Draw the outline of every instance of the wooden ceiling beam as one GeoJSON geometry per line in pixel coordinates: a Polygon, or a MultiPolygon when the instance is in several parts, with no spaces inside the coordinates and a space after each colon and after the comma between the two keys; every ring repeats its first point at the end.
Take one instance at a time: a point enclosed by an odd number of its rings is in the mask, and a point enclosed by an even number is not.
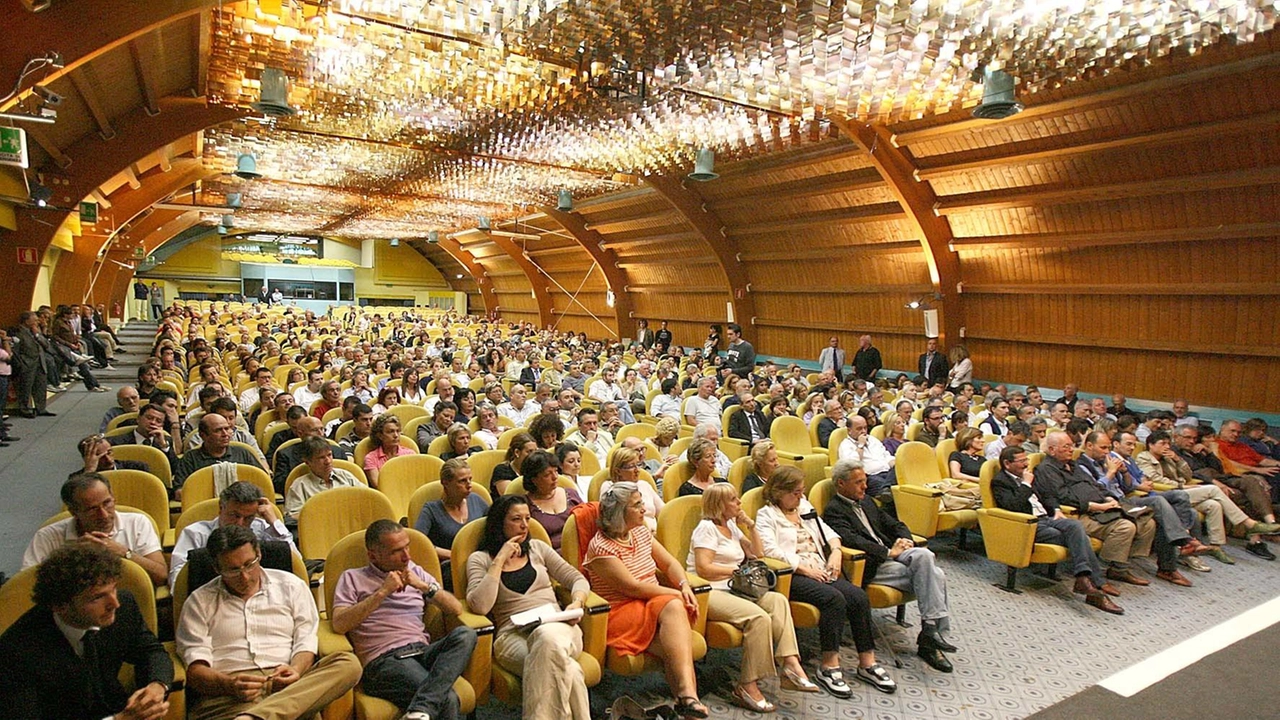
{"type": "Polygon", "coordinates": [[[1116,150],[1141,147],[1155,147],[1199,140],[1217,140],[1232,136],[1262,131],[1280,124],[1280,111],[1177,128],[1135,134],[1113,139],[1045,150],[1018,151],[1021,146],[1042,144],[1042,140],[999,146],[1002,154],[992,157],[990,148],[922,158],[917,161],[922,167],[917,172],[918,179],[931,180],[956,174],[992,168],[1059,160],[1116,150]]]}
{"type": "Polygon", "coordinates": [[[1119,286],[1110,286],[1091,284],[1057,284],[1051,282],[1036,284],[965,284],[963,293],[970,294],[1067,295],[1174,296],[1280,296],[1280,283],[1273,282],[1263,283],[1236,282],[1232,283],[1136,283],[1119,286]]]}
{"type": "MultiPolygon", "coordinates": [[[[1159,75],[1149,79],[1085,93],[1064,99],[1031,105],[1018,114],[996,124],[992,121],[973,118],[966,112],[962,119],[917,129],[907,129],[891,134],[893,142],[898,145],[908,145],[996,127],[1005,127],[1043,118],[1082,112],[1103,107],[1111,108],[1135,96],[1167,94],[1187,86],[1220,78],[1249,73],[1280,65],[1280,54],[1269,52],[1264,42],[1256,46],[1229,49],[1237,52],[1254,53],[1241,59],[1187,69],[1179,68],[1180,63],[1164,60],[1159,75]]],[[[1195,60],[1203,63],[1213,51],[1207,51],[1195,60]]],[[[1086,82],[1083,87],[1092,87],[1086,82]]]]}
{"type": "Polygon", "coordinates": [[[618,192],[574,202],[575,207],[573,212],[581,214],[587,212],[601,212],[634,204],[635,201],[651,195],[653,191],[648,186],[639,186],[618,192]]]}
{"type": "Polygon", "coordinates": [[[511,239],[503,236],[491,234],[487,231],[477,231],[485,235],[501,250],[516,263],[525,277],[532,291],[538,306],[539,329],[550,328],[553,322],[551,311],[553,306],[548,285],[543,276],[543,271],[528,258],[522,247],[517,246],[511,239]]]}
{"type": "Polygon", "coordinates": [[[540,210],[561,226],[587,254],[600,269],[605,278],[608,289],[614,293],[614,308],[616,337],[621,338],[629,335],[631,319],[634,315],[634,305],[629,289],[627,272],[621,267],[617,254],[608,247],[599,233],[588,228],[584,218],[576,212],[566,212],[547,206],[540,210]]]}
{"type": "Polygon", "coordinates": [[[649,236],[641,236],[623,240],[607,239],[602,241],[603,247],[614,249],[628,249],[642,245],[681,242],[695,242],[701,238],[696,231],[687,231],[688,232],[667,233],[649,236]]]}
{"type": "Polygon", "coordinates": [[[854,192],[884,186],[884,181],[873,167],[816,176],[799,180],[751,188],[742,193],[723,199],[714,199],[710,201],[717,211],[751,205],[758,205],[763,198],[779,198],[788,200],[848,192],[854,192]]]}
{"type": "Polygon", "coordinates": [[[1263,223],[1230,224],[1183,228],[1128,230],[1101,232],[1088,231],[1065,233],[1046,233],[954,238],[951,245],[959,249],[1008,248],[1047,248],[1066,251],[1087,247],[1211,241],[1223,241],[1280,236],[1280,221],[1263,223]]]}
{"type": "Polygon", "coordinates": [[[728,181],[737,177],[830,161],[861,154],[856,147],[834,140],[811,145],[802,146],[800,150],[771,153],[727,165],[719,171],[722,180],[728,181]]]}
{"type": "Polygon", "coordinates": [[[158,62],[154,36],[149,34],[141,36],[129,42],[129,48],[144,101],[144,108],[149,115],[157,115],[160,111],[159,100],[160,94],[158,73],[154,65],[158,62]]]}
{"type": "MultiPolygon", "coordinates": [[[[713,253],[714,262],[720,266],[726,283],[735,322],[745,326],[750,325],[753,321],[756,311],[745,266],[738,259],[740,249],[738,242],[715,213],[708,208],[707,202],[695,187],[698,183],[669,176],[648,176],[644,180],[667,200],[693,229],[697,232],[713,253]]],[[[682,260],[680,264],[693,264],[693,260],[682,260]]]]}
{"type": "Polygon", "coordinates": [[[731,237],[782,233],[811,227],[869,223],[903,219],[907,217],[897,202],[859,206],[807,213],[802,215],[787,217],[771,221],[767,220],[729,229],[727,234],[731,237]]]}
{"type": "Polygon", "coordinates": [[[28,125],[25,129],[27,136],[36,142],[50,157],[59,168],[66,170],[71,166],[73,161],[71,157],[64,153],[41,127],[36,125],[28,125]]]}
{"type": "Polygon", "coordinates": [[[963,213],[1026,207],[1137,198],[1159,195],[1241,188],[1280,183],[1280,167],[1264,167],[1188,176],[1170,177],[1087,187],[1055,187],[1050,189],[1016,188],[952,195],[939,198],[934,209],[939,216],[963,213]]]}
{"type": "Polygon", "coordinates": [[[88,68],[80,68],[68,74],[70,81],[88,109],[98,127],[100,135],[106,140],[114,139],[116,133],[105,110],[100,96],[93,84],[86,76],[88,68]]]}
{"type": "Polygon", "coordinates": [[[958,255],[951,248],[952,232],[948,220],[933,213],[938,200],[930,184],[915,179],[916,168],[910,157],[892,142],[892,133],[884,125],[859,124],[843,119],[832,119],[838,127],[868,153],[874,166],[886,181],[919,239],[934,290],[941,298],[941,343],[945,346],[960,341],[965,329],[964,310],[958,289],[962,278],[958,255]]]}
{"type": "MultiPolygon", "coordinates": [[[[437,246],[458,262],[475,281],[486,314],[490,317],[497,317],[501,309],[491,280],[486,270],[454,239],[442,234],[439,239],[437,246]]],[[[417,247],[421,241],[415,240],[410,240],[410,245],[418,249],[421,254],[426,255],[422,248],[417,247]]]]}
{"type": "MultiPolygon", "coordinates": [[[[652,211],[619,218],[611,218],[597,222],[588,220],[586,225],[587,229],[593,230],[604,234],[608,234],[617,228],[635,223],[656,220],[675,220],[679,218],[679,214],[669,209],[657,209],[652,211]]],[[[674,224],[668,221],[667,225],[674,224]]]]}
{"type": "Polygon", "coordinates": [[[906,240],[904,241],[836,245],[813,248],[791,250],[748,252],[740,254],[741,261],[745,263],[755,263],[794,260],[812,260],[831,261],[839,259],[841,253],[856,253],[859,257],[877,254],[906,254],[920,252],[920,240],[906,240]]]}

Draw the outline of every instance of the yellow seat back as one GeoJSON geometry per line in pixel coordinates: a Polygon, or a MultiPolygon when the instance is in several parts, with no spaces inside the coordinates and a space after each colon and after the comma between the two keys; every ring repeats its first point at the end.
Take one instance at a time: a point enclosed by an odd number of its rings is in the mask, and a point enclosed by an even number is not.
{"type": "Polygon", "coordinates": [[[374,520],[383,519],[398,521],[400,516],[394,511],[390,500],[381,492],[361,486],[351,487],[337,487],[318,494],[307,500],[299,513],[298,530],[298,546],[305,558],[324,558],[339,540],[354,532],[363,532],[374,520]]]}
{"type": "Polygon", "coordinates": [[[808,430],[802,419],[792,416],[781,416],[774,420],[770,429],[770,438],[777,447],[779,452],[794,455],[805,455],[813,453],[808,430]]]}
{"type": "Polygon", "coordinates": [[[152,518],[158,529],[159,537],[163,540],[170,527],[170,517],[168,492],[164,484],[154,474],[139,470],[130,470],[120,469],[100,473],[110,481],[113,495],[118,504],[134,507],[152,518]]]}
{"type": "Polygon", "coordinates": [[[898,449],[895,455],[896,459],[896,476],[898,485],[924,485],[930,483],[940,482],[942,478],[934,449],[921,442],[904,442],[898,449]]]}
{"type": "MultiPolygon", "coordinates": [[[[189,476],[182,489],[182,508],[184,512],[200,501],[216,497],[214,481],[214,465],[196,471],[189,476]]],[[[237,480],[254,483],[262,492],[264,497],[274,500],[275,492],[271,477],[262,468],[255,465],[236,464],[237,480]]]]}
{"type": "Polygon", "coordinates": [[[378,491],[387,497],[396,514],[394,519],[399,520],[408,516],[409,502],[416,490],[427,483],[439,481],[444,462],[439,457],[415,454],[413,455],[401,455],[391,459],[383,466],[379,475],[378,491]]]}
{"type": "MultiPolygon", "coordinates": [[[[407,518],[409,527],[416,526],[418,517],[425,504],[439,500],[443,498],[443,486],[441,482],[437,481],[428,483],[415,490],[409,501],[407,518]]],[[[492,505],[492,498],[487,488],[472,482],[471,492],[484,500],[487,505],[492,505]]]]}
{"type": "Polygon", "coordinates": [[[949,459],[951,454],[957,450],[957,448],[954,438],[948,438],[939,441],[934,450],[940,474],[944,478],[950,477],[949,459]]]}

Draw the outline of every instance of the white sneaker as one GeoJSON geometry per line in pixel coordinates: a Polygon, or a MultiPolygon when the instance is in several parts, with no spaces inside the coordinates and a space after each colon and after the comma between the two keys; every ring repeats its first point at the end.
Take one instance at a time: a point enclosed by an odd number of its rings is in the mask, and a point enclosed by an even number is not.
{"type": "Polygon", "coordinates": [[[428,713],[420,711],[410,711],[412,712],[407,712],[401,716],[400,720],[430,720],[430,717],[428,713]]]}

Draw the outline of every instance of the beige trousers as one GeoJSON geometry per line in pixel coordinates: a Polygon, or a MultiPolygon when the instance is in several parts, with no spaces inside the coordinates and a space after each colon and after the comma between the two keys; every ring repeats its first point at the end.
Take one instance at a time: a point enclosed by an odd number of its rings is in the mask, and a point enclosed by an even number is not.
{"type": "Polygon", "coordinates": [[[1226,544],[1226,526],[1223,518],[1233,526],[1246,522],[1248,516],[1217,486],[1210,483],[1205,485],[1182,487],[1182,491],[1186,492],[1193,507],[1205,514],[1205,527],[1209,542],[1214,545],[1226,544]]]}
{"type": "Polygon", "coordinates": [[[744,633],[743,657],[740,670],[739,685],[776,675],[775,658],[782,658],[799,654],[789,603],[784,596],[776,592],[768,592],[756,603],[723,590],[712,590],[709,597],[708,620],[728,623],[744,633]]]}
{"type": "Polygon", "coordinates": [[[1083,513],[1079,518],[1089,536],[1102,540],[1103,545],[1098,554],[1103,561],[1120,566],[1126,565],[1130,557],[1145,557],[1149,555],[1156,532],[1156,522],[1149,516],[1140,518],[1136,521],[1122,518],[1106,524],[1099,523],[1083,513]]]}
{"type": "Polygon", "coordinates": [[[591,716],[588,694],[582,669],[576,659],[582,653],[582,633],[579,627],[562,623],[549,623],[539,626],[527,634],[514,630],[500,633],[494,640],[494,654],[496,662],[504,669],[522,678],[522,719],[527,720],[560,720],[567,717],[576,720],[590,720],[591,716]]]}
{"type": "MultiPolygon", "coordinates": [[[[201,699],[197,705],[189,710],[189,720],[224,720],[246,713],[263,720],[296,720],[313,715],[355,686],[360,680],[363,670],[361,664],[353,653],[342,652],[323,657],[298,680],[287,688],[269,694],[255,702],[242,702],[231,696],[220,696],[201,699]]],[[[268,676],[268,671],[252,671],[268,676]]]]}

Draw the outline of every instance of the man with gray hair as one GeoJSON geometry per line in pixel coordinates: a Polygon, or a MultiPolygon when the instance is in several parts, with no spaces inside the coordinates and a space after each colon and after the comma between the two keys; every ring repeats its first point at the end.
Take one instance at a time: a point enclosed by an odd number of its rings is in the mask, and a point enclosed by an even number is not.
{"type": "Polygon", "coordinates": [[[697,394],[689,397],[684,403],[685,423],[691,425],[697,426],[705,423],[714,426],[717,430],[721,429],[721,416],[723,408],[720,399],[714,396],[716,381],[714,377],[704,377],[698,380],[697,389],[697,394]]]}
{"type": "Polygon", "coordinates": [[[227,486],[219,495],[219,513],[215,519],[192,523],[185,528],[175,543],[171,558],[168,585],[172,591],[182,566],[186,564],[190,552],[205,547],[212,532],[222,526],[235,525],[249,528],[261,542],[284,541],[295,549],[291,534],[276,514],[272,502],[263,496],[261,490],[251,482],[238,481],[227,486]]]}
{"type": "Polygon", "coordinates": [[[860,462],[845,459],[838,461],[833,469],[832,476],[836,491],[824,509],[823,520],[839,534],[843,546],[855,548],[865,553],[866,564],[862,582],[863,588],[874,582],[916,595],[922,620],[922,629],[917,639],[919,657],[936,670],[946,673],[952,672],[952,665],[943,653],[956,651],[956,647],[945,639],[944,634],[949,631],[950,621],[945,574],[935,563],[935,555],[926,548],[915,546],[913,537],[906,525],[880,510],[867,493],[867,475],[860,462]]]}

